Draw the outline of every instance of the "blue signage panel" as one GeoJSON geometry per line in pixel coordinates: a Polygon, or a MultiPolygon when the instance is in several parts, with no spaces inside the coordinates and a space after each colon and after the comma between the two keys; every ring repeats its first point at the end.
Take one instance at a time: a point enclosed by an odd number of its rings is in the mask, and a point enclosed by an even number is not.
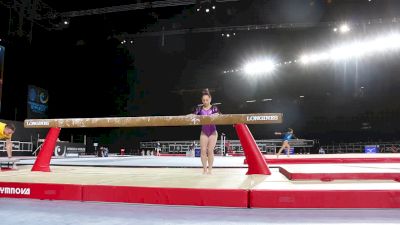
{"type": "Polygon", "coordinates": [[[378,153],[379,151],[379,146],[375,145],[368,145],[364,147],[364,152],[367,153],[378,153]]]}
{"type": "Polygon", "coordinates": [[[44,89],[32,85],[28,85],[28,99],[27,103],[28,111],[28,118],[47,118],[48,110],[48,102],[49,98],[48,91],[44,89]]]}

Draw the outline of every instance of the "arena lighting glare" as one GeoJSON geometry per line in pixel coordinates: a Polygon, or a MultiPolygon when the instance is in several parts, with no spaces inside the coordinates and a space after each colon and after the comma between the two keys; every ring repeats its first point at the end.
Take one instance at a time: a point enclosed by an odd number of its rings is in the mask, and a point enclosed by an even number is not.
{"type": "Polygon", "coordinates": [[[272,101],[272,99],[263,99],[260,101],[264,102],[268,101],[272,101]]]}
{"type": "Polygon", "coordinates": [[[216,10],[216,0],[196,0],[196,11],[199,12],[211,13],[211,10],[216,10]]]}
{"type": "Polygon", "coordinates": [[[235,36],[236,36],[236,32],[228,31],[226,33],[222,33],[221,36],[224,37],[229,38],[235,36]]]}
{"type": "Polygon", "coordinates": [[[302,64],[314,63],[325,60],[329,59],[329,54],[325,53],[317,53],[319,54],[314,54],[302,55],[299,60],[302,64]]]}
{"type": "Polygon", "coordinates": [[[269,73],[275,70],[275,64],[271,61],[273,60],[259,60],[261,61],[257,61],[248,63],[244,66],[244,70],[246,74],[253,75],[269,73]]]}
{"type": "Polygon", "coordinates": [[[346,33],[350,31],[350,29],[349,25],[345,24],[343,24],[339,27],[339,31],[342,33],[346,33]]]}
{"type": "Polygon", "coordinates": [[[300,57],[300,62],[304,64],[315,63],[328,60],[335,61],[345,60],[347,59],[363,57],[376,54],[377,53],[381,53],[400,50],[400,33],[392,33],[382,36],[378,37],[374,39],[362,41],[355,41],[350,43],[337,46],[332,48],[326,52],[319,53],[305,54],[300,57]]]}

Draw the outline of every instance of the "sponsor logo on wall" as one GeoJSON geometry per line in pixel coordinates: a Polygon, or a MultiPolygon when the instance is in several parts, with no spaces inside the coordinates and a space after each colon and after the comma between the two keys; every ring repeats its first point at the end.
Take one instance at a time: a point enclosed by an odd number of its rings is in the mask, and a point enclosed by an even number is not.
{"type": "Polygon", "coordinates": [[[28,118],[47,118],[48,104],[49,98],[48,91],[39,87],[34,86],[29,84],[28,89],[28,99],[27,103],[28,111],[28,118]]]}

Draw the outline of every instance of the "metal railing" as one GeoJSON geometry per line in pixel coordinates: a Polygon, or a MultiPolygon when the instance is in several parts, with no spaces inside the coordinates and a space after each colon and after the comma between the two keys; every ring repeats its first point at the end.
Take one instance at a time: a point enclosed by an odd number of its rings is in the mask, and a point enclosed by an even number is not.
{"type": "MultiPolygon", "coordinates": [[[[33,148],[33,144],[32,142],[28,142],[12,141],[12,151],[27,152],[32,152],[33,148]]],[[[6,147],[6,141],[0,141],[0,151],[1,151],[5,152],[6,150],[5,145],[6,147]]]]}
{"type": "Polygon", "coordinates": [[[31,154],[36,156],[37,151],[41,149],[41,148],[44,143],[41,143],[35,150],[35,151],[31,152],[33,153],[31,154]]]}
{"type": "Polygon", "coordinates": [[[326,151],[324,152],[328,154],[349,153],[364,153],[366,145],[367,146],[377,146],[377,149],[378,147],[380,153],[399,153],[400,151],[400,141],[396,141],[394,142],[369,142],[349,143],[345,143],[326,145],[321,145],[321,147],[326,151]]]}
{"type": "MultiPolygon", "coordinates": [[[[198,140],[189,140],[185,141],[164,141],[140,142],[140,150],[150,151],[155,150],[159,145],[161,152],[166,153],[174,154],[183,153],[187,152],[194,144],[197,149],[200,145],[198,140]]],[[[276,149],[280,148],[282,143],[282,139],[270,139],[266,140],[255,140],[262,153],[269,154],[275,154],[276,149]]],[[[228,148],[236,153],[243,153],[243,149],[241,145],[239,140],[224,140],[225,144],[220,140],[218,140],[215,148],[215,152],[219,153],[223,152],[220,146],[225,146],[225,148],[228,148]]],[[[309,152],[314,146],[315,140],[310,140],[301,139],[290,141],[291,147],[301,148],[300,152],[309,152]]]]}

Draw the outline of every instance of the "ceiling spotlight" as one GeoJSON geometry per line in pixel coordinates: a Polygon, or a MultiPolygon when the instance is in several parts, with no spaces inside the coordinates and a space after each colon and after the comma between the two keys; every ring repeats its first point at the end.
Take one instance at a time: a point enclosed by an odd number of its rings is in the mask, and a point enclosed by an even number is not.
{"type": "Polygon", "coordinates": [[[333,31],[336,32],[339,30],[335,27],[334,29],[333,27],[333,31]]]}
{"type": "Polygon", "coordinates": [[[262,99],[262,102],[271,101],[273,100],[271,99],[262,99]]]}
{"type": "Polygon", "coordinates": [[[255,100],[248,100],[245,102],[249,103],[253,103],[257,101],[255,100]]]}
{"type": "Polygon", "coordinates": [[[229,38],[230,36],[230,34],[225,35],[229,38]]]}
{"type": "Polygon", "coordinates": [[[248,63],[243,67],[246,74],[250,75],[265,74],[271,73],[275,69],[275,65],[272,60],[264,59],[262,60],[260,60],[248,63]]]}
{"type": "Polygon", "coordinates": [[[344,24],[340,26],[340,32],[342,33],[346,33],[350,31],[350,27],[346,24],[344,24]]]}
{"type": "Polygon", "coordinates": [[[216,10],[216,0],[196,0],[196,8],[197,12],[201,12],[210,13],[211,10],[216,10]]]}

